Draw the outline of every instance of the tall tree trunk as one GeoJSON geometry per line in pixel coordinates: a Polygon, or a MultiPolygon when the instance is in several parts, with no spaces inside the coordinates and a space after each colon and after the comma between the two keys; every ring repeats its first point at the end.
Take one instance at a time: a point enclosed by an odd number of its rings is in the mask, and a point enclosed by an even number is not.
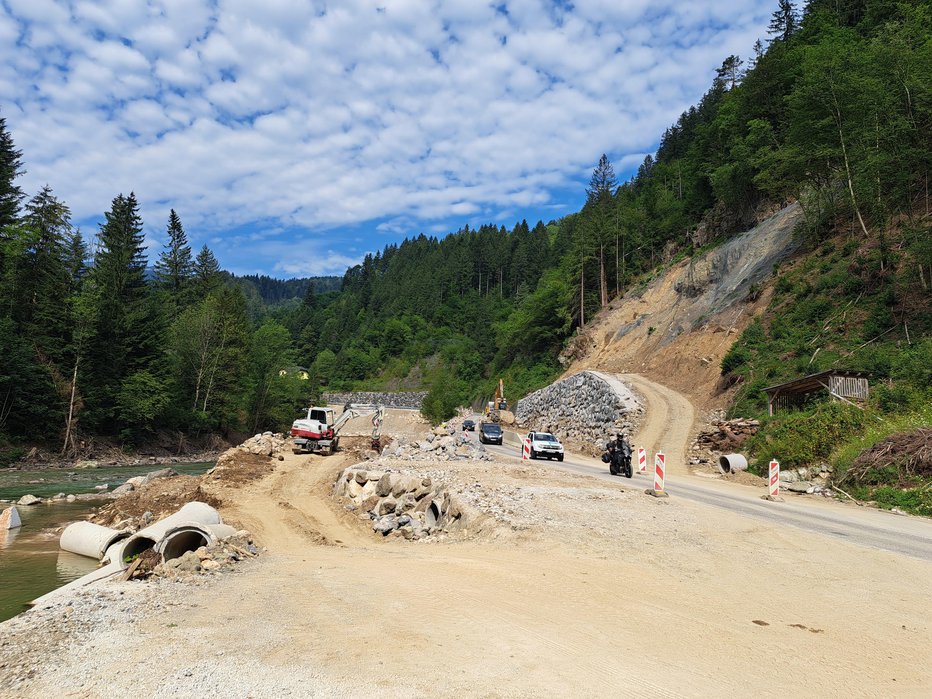
{"type": "Polygon", "coordinates": [[[67,453],[69,445],[73,441],[72,430],[74,415],[74,410],[76,391],[76,384],[77,380],[80,355],[76,355],[72,383],[70,392],[69,409],[66,425],[66,430],[61,453],[63,456],[67,453]]]}
{"type": "Polygon", "coordinates": [[[615,265],[616,297],[620,297],[620,289],[619,266],[619,236],[616,231],[616,256],[615,265]]]}
{"type": "Polygon", "coordinates": [[[584,290],[584,262],[581,262],[580,283],[580,328],[583,328],[585,324],[584,305],[585,307],[584,290]]]}
{"type": "Polygon", "coordinates": [[[600,302],[601,308],[604,308],[608,302],[607,282],[606,277],[604,259],[604,243],[600,242],[600,302]]]}
{"type": "Polygon", "coordinates": [[[835,118],[842,150],[849,192],[853,207],[865,237],[868,238],[869,236],[866,226],[858,206],[854,190],[848,156],[843,131],[843,124],[842,117],[834,88],[834,84],[831,84],[831,91],[834,107],[834,114],[835,118]]]}

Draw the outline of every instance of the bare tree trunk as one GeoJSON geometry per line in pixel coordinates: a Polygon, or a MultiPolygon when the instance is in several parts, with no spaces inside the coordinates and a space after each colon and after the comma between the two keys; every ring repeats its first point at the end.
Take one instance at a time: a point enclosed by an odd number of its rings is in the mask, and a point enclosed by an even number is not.
{"type": "Polygon", "coordinates": [[[600,242],[600,296],[601,308],[604,308],[608,302],[607,282],[606,277],[604,259],[604,243],[600,242]]]}
{"type": "Polygon", "coordinates": [[[76,383],[78,374],[79,360],[80,355],[76,355],[69,401],[69,410],[66,425],[66,430],[61,453],[63,455],[67,454],[68,446],[72,439],[72,429],[74,414],[74,410],[76,391],[76,383]]]}
{"type": "Polygon", "coordinates": [[[616,297],[620,296],[620,289],[619,266],[619,236],[616,231],[616,263],[615,267],[616,283],[616,297]]]}
{"type": "Polygon", "coordinates": [[[584,292],[584,262],[581,262],[580,285],[580,328],[583,328],[585,324],[584,305],[585,305],[584,292]]]}
{"type": "Polygon", "coordinates": [[[833,83],[831,89],[833,102],[835,109],[835,118],[842,150],[849,192],[854,210],[866,239],[869,235],[866,226],[858,206],[853,186],[848,156],[842,126],[843,122],[833,83]]]}

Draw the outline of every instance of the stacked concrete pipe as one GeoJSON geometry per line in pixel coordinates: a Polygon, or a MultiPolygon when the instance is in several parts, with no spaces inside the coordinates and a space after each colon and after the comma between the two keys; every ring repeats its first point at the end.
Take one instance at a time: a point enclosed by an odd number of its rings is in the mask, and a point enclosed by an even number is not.
{"type": "Polygon", "coordinates": [[[126,532],[115,530],[88,522],[78,522],[68,526],[63,533],[60,542],[60,547],[64,550],[100,560],[104,566],[53,591],[33,601],[32,605],[43,605],[64,594],[120,572],[127,567],[125,560],[151,548],[167,560],[233,535],[237,530],[223,523],[216,509],[202,502],[192,502],[186,504],[176,513],[140,530],[131,536],[126,532]]]}
{"type": "Polygon", "coordinates": [[[169,538],[176,540],[169,548],[173,555],[165,556],[165,560],[182,555],[185,551],[192,550],[211,544],[219,538],[207,527],[223,524],[220,516],[216,509],[202,502],[189,502],[176,513],[142,529],[127,539],[120,550],[119,557],[120,562],[137,555],[151,548],[162,555],[169,538]]]}

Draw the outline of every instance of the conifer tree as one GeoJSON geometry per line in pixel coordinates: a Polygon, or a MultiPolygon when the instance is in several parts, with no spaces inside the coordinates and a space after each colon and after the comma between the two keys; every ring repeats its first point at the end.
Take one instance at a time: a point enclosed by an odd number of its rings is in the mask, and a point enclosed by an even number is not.
{"type": "Polygon", "coordinates": [[[7,129],[5,119],[0,116],[0,237],[4,228],[17,220],[24,195],[20,187],[14,183],[17,177],[23,173],[21,161],[22,152],[15,148],[12,138],[7,129]]]}
{"type": "Polygon", "coordinates": [[[93,280],[98,292],[98,303],[93,334],[88,347],[89,368],[85,378],[88,419],[99,428],[109,428],[118,417],[115,412],[122,385],[136,372],[145,370],[154,357],[161,340],[148,299],[145,279],[146,259],[141,221],[135,196],[132,192],[129,196],[117,195],[99,231],[99,248],[95,258],[93,280]]]}
{"type": "Polygon", "coordinates": [[[180,304],[182,297],[194,270],[190,245],[180,219],[173,208],[170,213],[167,229],[169,240],[165,249],[161,254],[155,266],[155,271],[157,283],[168,292],[175,303],[180,304]]]}
{"type": "Polygon", "coordinates": [[[221,284],[222,278],[218,261],[206,243],[197,255],[194,264],[194,275],[195,294],[198,300],[202,300],[212,292],[217,290],[221,284]]]}
{"type": "Polygon", "coordinates": [[[778,8],[772,15],[771,21],[768,28],[768,34],[775,37],[776,41],[786,41],[796,32],[798,21],[798,14],[793,2],[790,0],[779,0],[778,4],[778,8]]]}

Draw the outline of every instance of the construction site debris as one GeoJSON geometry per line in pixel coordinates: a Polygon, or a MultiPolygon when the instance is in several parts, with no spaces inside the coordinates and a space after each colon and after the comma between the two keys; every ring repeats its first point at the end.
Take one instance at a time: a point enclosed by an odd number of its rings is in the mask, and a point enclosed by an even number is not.
{"type": "Polygon", "coordinates": [[[711,429],[699,433],[694,443],[694,448],[704,449],[710,452],[727,453],[738,451],[744,444],[751,437],[759,430],[761,424],[758,420],[738,418],[730,420],[716,420],[711,422],[711,429]]]}

